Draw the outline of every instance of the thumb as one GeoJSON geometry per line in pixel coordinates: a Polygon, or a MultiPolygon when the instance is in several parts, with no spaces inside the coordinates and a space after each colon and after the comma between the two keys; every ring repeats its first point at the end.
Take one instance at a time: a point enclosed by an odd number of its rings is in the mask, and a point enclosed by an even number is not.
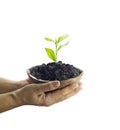
{"type": "Polygon", "coordinates": [[[56,80],[57,81],[51,81],[47,83],[39,84],[41,85],[37,84],[36,89],[37,90],[42,92],[46,92],[56,90],[58,87],[59,89],[60,83],[60,82],[56,80]]]}

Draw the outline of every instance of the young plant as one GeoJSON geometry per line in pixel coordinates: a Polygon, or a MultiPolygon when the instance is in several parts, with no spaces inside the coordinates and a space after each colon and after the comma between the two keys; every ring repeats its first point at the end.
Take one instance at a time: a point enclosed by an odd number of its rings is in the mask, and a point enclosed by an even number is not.
{"type": "Polygon", "coordinates": [[[55,62],[57,62],[57,59],[58,53],[61,49],[62,48],[70,43],[68,42],[70,41],[68,41],[64,43],[60,43],[68,37],[70,36],[68,34],[64,34],[66,35],[60,36],[56,39],[53,39],[46,37],[44,39],[49,42],[53,43],[55,45],[55,49],[54,50],[50,48],[45,48],[45,50],[49,58],[55,62]]]}

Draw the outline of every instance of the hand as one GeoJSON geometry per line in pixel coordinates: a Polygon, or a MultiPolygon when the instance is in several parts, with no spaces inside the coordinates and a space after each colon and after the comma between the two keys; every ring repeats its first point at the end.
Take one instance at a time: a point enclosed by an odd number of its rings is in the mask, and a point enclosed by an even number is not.
{"type": "Polygon", "coordinates": [[[16,94],[16,101],[18,102],[22,105],[30,105],[45,106],[49,106],[61,101],[62,101],[76,94],[81,88],[81,83],[76,83],[68,86],[64,88],[58,89],[60,85],[60,82],[58,81],[52,81],[52,82],[41,84],[31,84],[24,86],[26,87],[20,88],[21,89],[17,90],[15,96],[16,94]]]}

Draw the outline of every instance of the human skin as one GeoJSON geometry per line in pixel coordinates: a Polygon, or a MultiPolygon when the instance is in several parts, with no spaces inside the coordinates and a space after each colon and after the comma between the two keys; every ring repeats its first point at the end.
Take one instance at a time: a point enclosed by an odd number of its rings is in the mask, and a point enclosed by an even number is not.
{"type": "Polygon", "coordinates": [[[0,79],[0,113],[20,106],[27,105],[45,106],[50,106],[54,104],[64,100],[76,94],[81,88],[82,84],[80,83],[75,83],[68,86],[64,88],[58,89],[60,86],[60,82],[58,81],[52,81],[48,83],[41,83],[43,84],[38,83],[34,83],[28,79],[20,81],[12,81],[7,79],[1,78],[0,79]]]}

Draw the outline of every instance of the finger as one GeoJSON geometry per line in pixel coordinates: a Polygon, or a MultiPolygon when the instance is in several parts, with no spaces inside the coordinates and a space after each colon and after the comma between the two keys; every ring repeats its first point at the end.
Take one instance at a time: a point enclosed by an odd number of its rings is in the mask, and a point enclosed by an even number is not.
{"type": "Polygon", "coordinates": [[[74,89],[79,87],[80,86],[81,88],[82,84],[83,83],[76,83],[69,85],[69,86],[62,89],[61,89],[60,93],[63,95],[65,95],[70,92],[74,89]]]}
{"type": "Polygon", "coordinates": [[[69,93],[68,93],[62,97],[58,98],[56,101],[56,103],[63,101],[66,99],[67,99],[77,94],[81,89],[79,86],[78,88],[76,88],[72,91],[69,93]]]}
{"type": "Polygon", "coordinates": [[[79,92],[82,88],[81,86],[78,87],[74,89],[74,90],[70,92],[65,95],[64,96],[64,97],[59,99],[58,102],[61,101],[62,101],[73,96],[79,92]]]}
{"type": "Polygon", "coordinates": [[[46,105],[48,106],[53,104],[64,100],[74,95],[82,89],[81,85],[82,87],[82,85],[83,84],[79,83],[75,85],[71,85],[65,88],[58,90],[55,91],[47,94],[46,97],[46,105]]]}
{"type": "Polygon", "coordinates": [[[36,88],[37,91],[45,92],[52,91],[56,89],[60,86],[60,82],[58,81],[51,81],[51,82],[40,84],[35,84],[37,85],[36,88]]]}
{"type": "Polygon", "coordinates": [[[80,79],[80,76],[79,76],[75,78],[73,78],[66,80],[66,83],[65,81],[61,81],[60,89],[61,88],[62,88],[66,86],[68,86],[72,84],[78,83],[80,79]]]}

